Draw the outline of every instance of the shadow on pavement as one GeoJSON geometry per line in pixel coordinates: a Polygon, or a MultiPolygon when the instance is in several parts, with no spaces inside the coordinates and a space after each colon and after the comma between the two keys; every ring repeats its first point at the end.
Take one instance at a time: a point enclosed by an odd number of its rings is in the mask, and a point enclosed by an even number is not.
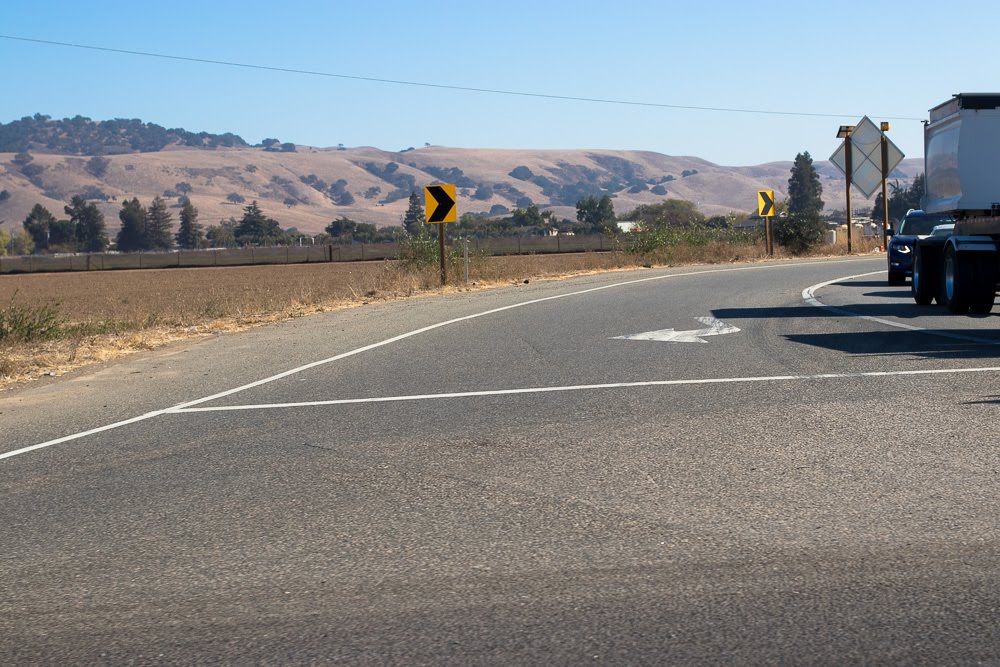
{"type": "Polygon", "coordinates": [[[898,290],[892,290],[894,291],[871,292],[867,292],[862,295],[866,297],[889,298],[907,298],[912,304],[912,297],[910,292],[908,289],[905,293],[898,290]]]}
{"type": "Polygon", "coordinates": [[[996,337],[996,344],[982,343],[950,338],[941,335],[970,336],[987,339],[990,332],[973,332],[965,330],[937,330],[932,334],[928,332],[899,330],[887,332],[828,333],[785,335],[785,339],[792,342],[858,356],[878,356],[882,357],[905,356],[915,356],[928,359],[1000,359],[1000,336],[996,337]]]}
{"type": "Polygon", "coordinates": [[[961,404],[966,405],[1000,405],[1000,397],[994,397],[992,398],[986,398],[981,400],[975,401],[966,401],[961,404]]]}
{"type": "Polygon", "coordinates": [[[883,279],[884,280],[877,280],[855,281],[848,280],[848,281],[832,283],[834,285],[841,287],[887,287],[887,281],[883,279]]]}
{"type": "MultiPolygon", "coordinates": [[[[893,303],[857,304],[830,306],[856,315],[875,317],[894,317],[902,320],[932,317],[948,318],[963,317],[950,314],[945,308],[938,306],[919,306],[911,300],[907,302],[893,303]]],[[[757,319],[827,318],[843,316],[828,309],[804,304],[800,306],[753,308],[722,308],[713,310],[713,315],[720,320],[757,319]]],[[[965,316],[974,319],[984,319],[1000,317],[1000,314],[965,316]]]]}
{"type": "MultiPolygon", "coordinates": [[[[800,344],[860,356],[913,356],[930,359],[1000,359],[1000,327],[980,329],[928,328],[917,331],[898,329],[889,331],[785,334],[784,339],[800,344]]],[[[964,316],[950,315],[945,308],[937,306],[920,306],[910,301],[904,303],[854,304],[838,307],[857,315],[904,320],[920,318],[940,320],[942,324],[964,316]]],[[[836,312],[804,304],[799,306],[764,308],[723,308],[713,310],[713,316],[725,322],[761,319],[789,319],[844,318],[836,312]]],[[[993,322],[998,315],[965,316],[993,322]]]]}

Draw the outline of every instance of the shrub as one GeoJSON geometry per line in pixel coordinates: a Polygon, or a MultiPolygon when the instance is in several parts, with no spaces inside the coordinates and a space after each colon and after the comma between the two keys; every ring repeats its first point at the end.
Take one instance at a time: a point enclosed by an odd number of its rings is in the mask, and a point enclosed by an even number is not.
{"type": "Polygon", "coordinates": [[[628,235],[628,243],[627,250],[632,253],[645,254],[664,248],[683,246],[701,247],[714,243],[737,246],[749,246],[759,242],[762,237],[761,230],[744,230],[711,228],[703,225],[693,225],[689,226],[662,226],[639,230],[628,235]]]}
{"type": "Polygon", "coordinates": [[[57,307],[52,304],[48,304],[33,306],[23,306],[14,303],[14,295],[9,304],[0,311],[0,343],[29,342],[54,338],[59,335],[62,329],[62,323],[59,317],[57,307]]]}
{"type": "Polygon", "coordinates": [[[404,266],[421,268],[433,265],[439,261],[438,240],[426,228],[422,228],[420,232],[415,235],[403,230],[398,233],[396,239],[399,247],[398,259],[404,266]]]}
{"type": "Polygon", "coordinates": [[[773,229],[774,240],[794,254],[801,254],[822,242],[825,225],[816,215],[789,215],[788,217],[779,219],[773,229]]]}

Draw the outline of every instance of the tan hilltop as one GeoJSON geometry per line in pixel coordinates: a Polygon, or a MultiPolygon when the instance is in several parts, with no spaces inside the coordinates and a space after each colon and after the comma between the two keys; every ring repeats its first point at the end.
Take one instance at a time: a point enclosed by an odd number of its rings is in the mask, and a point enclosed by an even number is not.
{"type": "MultiPolygon", "coordinates": [[[[253,200],[284,227],[317,234],[332,220],[342,216],[380,226],[400,224],[409,192],[435,182],[457,182],[459,212],[502,212],[531,202],[564,218],[575,218],[574,204],[582,194],[612,192],[615,209],[621,215],[637,206],[671,198],[690,200],[706,215],[753,211],[758,190],[772,189],[779,199],[785,195],[791,161],[744,167],[720,166],[696,157],[679,157],[644,151],[592,150],[512,150],[452,148],[431,146],[394,153],[373,148],[318,148],[297,145],[295,152],[270,151],[257,147],[212,149],[173,147],[157,152],[108,155],[104,170],[88,168],[89,157],[31,152],[34,174],[25,176],[13,153],[0,153],[0,190],[9,193],[0,203],[0,218],[8,228],[18,227],[33,205],[40,202],[59,218],[71,197],[80,194],[97,203],[105,215],[110,234],[117,229],[122,199],[137,197],[145,204],[159,194],[178,210],[180,197],[185,194],[198,209],[203,226],[242,215],[242,207],[253,200]]],[[[827,210],[844,208],[844,178],[830,163],[816,160],[827,210]]],[[[921,159],[906,159],[894,175],[903,184],[922,171],[921,159]]],[[[869,205],[855,190],[853,199],[857,207],[869,205]]]]}

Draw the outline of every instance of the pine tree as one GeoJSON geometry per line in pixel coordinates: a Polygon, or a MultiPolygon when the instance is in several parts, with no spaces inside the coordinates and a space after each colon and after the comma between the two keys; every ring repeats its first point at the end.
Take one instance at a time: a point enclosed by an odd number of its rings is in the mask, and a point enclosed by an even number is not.
{"type": "Polygon", "coordinates": [[[83,252],[103,252],[109,244],[103,215],[95,204],[86,202],[81,196],[77,195],[72,198],[70,205],[65,207],[66,214],[70,216],[70,221],[75,227],[78,249],[83,252]]]}
{"type": "Polygon", "coordinates": [[[146,245],[147,217],[147,212],[136,197],[132,199],[124,201],[119,216],[121,225],[115,241],[119,252],[134,252],[148,249],[146,245]]]}
{"type": "Polygon", "coordinates": [[[780,244],[797,255],[822,242],[824,226],[820,216],[823,207],[821,182],[808,152],[803,152],[796,156],[788,183],[788,215],[777,222],[774,229],[774,238],[780,244]]]}
{"type": "Polygon", "coordinates": [[[411,192],[409,199],[409,205],[403,219],[403,226],[408,233],[414,236],[418,236],[423,228],[424,220],[424,211],[419,198],[416,192],[411,192]]]}
{"type": "Polygon", "coordinates": [[[176,242],[178,246],[183,249],[194,249],[201,248],[205,242],[204,234],[202,226],[197,222],[198,216],[198,210],[188,201],[184,205],[180,214],[180,223],[178,232],[176,236],[176,242]]]}
{"type": "Polygon", "coordinates": [[[819,176],[814,166],[810,154],[806,151],[796,156],[788,183],[788,214],[793,215],[805,215],[818,217],[823,209],[824,203],[822,199],[822,187],[819,176]]]}
{"type": "Polygon", "coordinates": [[[235,228],[235,239],[240,245],[265,244],[276,241],[281,235],[281,230],[277,221],[267,218],[254,200],[251,204],[244,208],[244,216],[235,228]]]}
{"type": "Polygon", "coordinates": [[[171,231],[172,217],[165,202],[161,197],[157,196],[153,200],[147,212],[145,243],[146,248],[152,250],[169,250],[174,246],[174,240],[171,231]]]}

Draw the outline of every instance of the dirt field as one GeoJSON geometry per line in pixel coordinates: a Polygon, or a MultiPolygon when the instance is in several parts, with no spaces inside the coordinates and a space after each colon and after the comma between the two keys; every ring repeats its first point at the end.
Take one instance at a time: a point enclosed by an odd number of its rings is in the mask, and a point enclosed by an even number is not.
{"type": "MultiPolygon", "coordinates": [[[[14,301],[20,304],[56,303],[62,317],[73,322],[114,321],[139,326],[144,322],[188,326],[214,318],[254,316],[296,307],[327,306],[373,298],[392,298],[439,287],[439,275],[436,268],[420,271],[405,270],[393,262],[336,263],[206,268],[6,275],[0,276],[0,302],[14,301]]],[[[589,253],[579,255],[474,258],[469,280],[480,286],[484,283],[621,267],[628,263],[621,255],[589,253]]],[[[465,288],[460,267],[452,267],[449,282],[454,289],[465,288]]]]}

